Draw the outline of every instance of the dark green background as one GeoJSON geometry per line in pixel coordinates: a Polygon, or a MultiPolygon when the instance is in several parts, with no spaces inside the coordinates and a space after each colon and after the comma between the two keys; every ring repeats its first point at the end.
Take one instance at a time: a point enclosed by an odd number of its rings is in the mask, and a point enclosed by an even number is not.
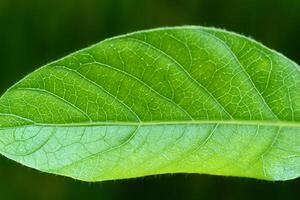
{"type": "MultiPolygon", "coordinates": [[[[226,0],[221,1],[211,0],[97,0],[93,1],[87,0],[0,0],[0,92],[3,93],[6,89],[25,75],[38,67],[74,51],[100,41],[105,38],[132,31],[163,26],[184,25],[199,25],[220,27],[250,36],[262,42],[266,45],[281,52],[298,63],[300,63],[300,0],[256,0],[240,1],[226,0]]],[[[270,199],[300,199],[300,179],[286,182],[267,182],[249,179],[221,177],[202,175],[167,175],[119,181],[112,181],[100,183],[85,183],[61,177],[41,173],[0,157],[0,199],[36,200],[59,199],[181,199],[256,199],[264,197],[270,199]]]]}

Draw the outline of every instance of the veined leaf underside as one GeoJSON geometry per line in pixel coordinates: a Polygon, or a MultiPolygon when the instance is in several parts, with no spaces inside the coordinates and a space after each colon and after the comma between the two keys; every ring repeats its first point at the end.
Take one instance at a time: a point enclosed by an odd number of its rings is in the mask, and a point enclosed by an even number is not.
{"type": "Polygon", "coordinates": [[[246,37],[219,29],[190,26],[166,28],[137,32],[109,39],[77,52],[43,67],[30,74],[9,89],[0,99],[0,153],[7,157],[30,167],[46,172],[67,176],[86,181],[98,181],[128,178],[167,173],[199,173],[219,175],[248,177],[269,180],[284,180],[296,178],[300,175],[300,72],[297,64],[278,53],[246,37]]]}

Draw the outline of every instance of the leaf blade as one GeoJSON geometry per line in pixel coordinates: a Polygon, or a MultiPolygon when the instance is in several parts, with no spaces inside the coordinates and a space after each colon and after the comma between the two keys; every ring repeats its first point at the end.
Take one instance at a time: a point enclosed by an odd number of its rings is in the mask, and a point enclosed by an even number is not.
{"type": "Polygon", "coordinates": [[[296,134],[299,130],[300,104],[299,89],[300,81],[299,66],[281,55],[251,40],[236,34],[216,29],[197,27],[183,27],[161,29],[139,32],[107,40],[48,65],[31,74],[7,91],[0,99],[0,145],[0,152],[6,156],[28,166],[47,172],[64,175],[87,181],[98,181],[167,173],[203,173],[234,176],[240,176],[271,180],[284,180],[298,177],[300,169],[299,149],[300,139],[296,134]]]}

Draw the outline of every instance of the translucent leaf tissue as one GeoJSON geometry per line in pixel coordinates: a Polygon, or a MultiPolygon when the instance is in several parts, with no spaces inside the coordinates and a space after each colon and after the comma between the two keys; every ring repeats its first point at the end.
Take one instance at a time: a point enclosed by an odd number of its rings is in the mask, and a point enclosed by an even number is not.
{"type": "Polygon", "coordinates": [[[157,174],[174,173],[192,173],[246,177],[268,180],[286,180],[300,177],[300,67],[295,62],[249,38],[230,32],[218,29],[193,26],[155,29],[133,33],[109,39],[44,66],[30,74],[6,91],[0,98],[0,153],[5,156],[26,166],[45,172],[62,175],[85,181],[100,181],[138,177],[157,174]]]}

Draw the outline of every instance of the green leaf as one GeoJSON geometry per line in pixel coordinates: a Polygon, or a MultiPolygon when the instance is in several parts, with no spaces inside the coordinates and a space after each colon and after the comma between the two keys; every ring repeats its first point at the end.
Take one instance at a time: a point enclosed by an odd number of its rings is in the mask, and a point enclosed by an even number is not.
{"type": "Polygon", "coordinates": [[[300,175],[300,67],[282,55],[246,37],[219,29],[189,26],[172,28],[163,28],[133,33],[109,39],[49,64],[30,74],[7,91],[0,99],[0,151],[3,155],[24,165],[46,172],[67,176],[86,181],[98,181],[128,178],[167,173],[199,173],[230,176],[248,177],[269,180],[284,180],[296,178],[300,175]]]}

